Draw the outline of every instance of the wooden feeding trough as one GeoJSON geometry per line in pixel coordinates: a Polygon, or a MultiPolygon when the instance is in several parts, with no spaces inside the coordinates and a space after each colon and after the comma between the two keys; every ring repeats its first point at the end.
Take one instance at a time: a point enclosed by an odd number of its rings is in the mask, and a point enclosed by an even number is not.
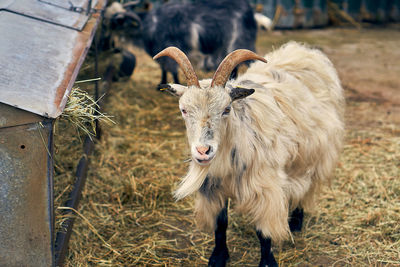
{"type": "MultiPolygon", "coordinates": [[[[58,234],[59,240],[55,240],[54,226],[53,183],[53,121],[62,113],[79,70],[93,39],[106,0],[2,0],[0,4],[0,155],[0,266],[57,266],[61,264],[68,240],[68,233],[58,234]]],[[[80,169],[85,170],[84,166],[80,169]]]]}

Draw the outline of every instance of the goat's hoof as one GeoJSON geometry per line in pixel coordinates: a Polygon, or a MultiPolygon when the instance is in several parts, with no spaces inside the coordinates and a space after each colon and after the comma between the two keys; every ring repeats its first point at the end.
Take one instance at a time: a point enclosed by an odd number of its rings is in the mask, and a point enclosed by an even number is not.
{"type": "Polygon", "coordinates": [[[229,255],[228,250],[226,247],[225,249],[219,250],[214,249],[212,254],[209,260],[208,266],[211,267],[225,267],[229,259],[229,255]]]}
{"type": "Polygon", "coordinates": [[[262,258],[259,264],[259,267],[278,267],[278,265],[272,253],[267,256],[269,257],[263,258],[262,258]]]}

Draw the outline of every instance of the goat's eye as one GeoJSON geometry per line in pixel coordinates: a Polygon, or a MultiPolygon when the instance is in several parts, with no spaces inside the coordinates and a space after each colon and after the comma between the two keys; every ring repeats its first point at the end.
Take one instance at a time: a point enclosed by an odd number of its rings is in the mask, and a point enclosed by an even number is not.
{"type": "Polygon", "coordinates": [[[187,111],[185,109],[181,109],[182,114],[185,115],[187,114],[187,111]]]}
{"type": "Polygon", "coordinates": [[[230,113],[231,109],[231,107],[229,106],[225,108],[222,114],[222,115],[226,115],[230,113]]]}

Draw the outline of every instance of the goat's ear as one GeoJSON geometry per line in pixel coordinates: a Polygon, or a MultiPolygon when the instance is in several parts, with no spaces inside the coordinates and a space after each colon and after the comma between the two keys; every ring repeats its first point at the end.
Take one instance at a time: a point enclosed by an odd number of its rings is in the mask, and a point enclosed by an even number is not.
{"type": "Polygon", "coordinates": [[[162,84],[158,85],[158,90],[162,91],[166,91],[175,96],[179,97],[186,91],[187,87],[179,84],[162,84]]]}
{"type": "Polygon", "coordinates": [[[250,89],[239,87],[235,87],[231,89],[230,93],[229,93],[232,100],[233,101],[244,98],[254,93],[255,91],[254,89],[250,89]]]}

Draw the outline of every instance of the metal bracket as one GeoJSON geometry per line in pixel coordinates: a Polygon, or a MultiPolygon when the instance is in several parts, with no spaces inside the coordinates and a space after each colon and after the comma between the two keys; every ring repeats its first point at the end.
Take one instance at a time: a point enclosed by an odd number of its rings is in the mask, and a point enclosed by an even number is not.
{"type": "Polygon", "coordinates": [[[89,0],[87,4],[86,8],[77,5],[70,1],[68,1],[69,7],[63,6],[63,5],[48,1],[49,0],[37,0],[40,2],[56,7],[68,10],[73,12],[80,13],[85,13],[86,15],[90,14],[99,13],[103,10],[99,9],[92,8],[92,0],[89,0]]]}

